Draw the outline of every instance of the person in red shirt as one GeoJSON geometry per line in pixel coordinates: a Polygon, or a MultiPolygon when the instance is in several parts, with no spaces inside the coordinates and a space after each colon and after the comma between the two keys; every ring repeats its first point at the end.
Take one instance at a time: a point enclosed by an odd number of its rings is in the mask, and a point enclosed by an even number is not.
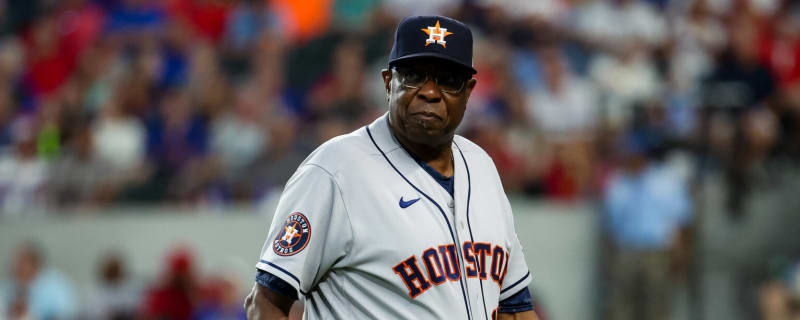
{"type": "Polygon", "coordinates": [[[143,312],[145,319],[171,319],[176,320],[191,319],[195,310],[195,302],[196,282],[193,257],[190,251],[184,248],[177,248],[169,256],[167,260],[167,268],[161,281],[147,292],[144,299],[143,312]]]}

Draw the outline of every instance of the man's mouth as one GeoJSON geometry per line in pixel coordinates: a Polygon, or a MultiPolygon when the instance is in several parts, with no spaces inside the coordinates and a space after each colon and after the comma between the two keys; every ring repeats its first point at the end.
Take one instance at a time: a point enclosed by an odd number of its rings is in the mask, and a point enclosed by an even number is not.
{"type": "Polygon", "coordinates": [[[420,112],[415,112],[410,115],[413,118],[419,119],[425,121],[443,121],[443,118],[437,114],[432,112],[428,112],[422,111],[420,112]]]}

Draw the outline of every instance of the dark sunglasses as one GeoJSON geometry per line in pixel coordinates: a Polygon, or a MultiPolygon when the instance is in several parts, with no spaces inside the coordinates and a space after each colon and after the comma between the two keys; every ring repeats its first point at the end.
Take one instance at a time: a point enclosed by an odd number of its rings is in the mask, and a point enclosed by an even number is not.
{"type": "Polygon", "coordinates": [[[465,73],[446,71],[432,71],[417,67],[406,67],[398,66],[393,68],[400,75],[399,80],[402,85],[411,88],[418,89],[425,85],[429,80],[433,79],[441,92],[452,94],[457,94],[463,91],[469,78],[465,73]]]}

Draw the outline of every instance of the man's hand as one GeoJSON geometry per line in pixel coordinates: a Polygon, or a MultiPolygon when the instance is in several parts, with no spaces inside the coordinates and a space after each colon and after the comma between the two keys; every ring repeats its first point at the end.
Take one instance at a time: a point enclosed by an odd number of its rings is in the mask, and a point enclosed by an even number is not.
{"type": "Polygon", "coordinates": [[[498,320],[539,320],[539,319],[535,312],[531,310],[532,311],[527,311],[515,313],[499,313],[498,316],[498,320]]]}
{"type": "Polygon", "coordinates": [[[244,305],[247,315],[247,319],[262,320],[271,320],[276,319],[283,320],[287,320],[294,300],[279,294],[267,288],[256,283],[250,293],[247,297],[244,305]]]}

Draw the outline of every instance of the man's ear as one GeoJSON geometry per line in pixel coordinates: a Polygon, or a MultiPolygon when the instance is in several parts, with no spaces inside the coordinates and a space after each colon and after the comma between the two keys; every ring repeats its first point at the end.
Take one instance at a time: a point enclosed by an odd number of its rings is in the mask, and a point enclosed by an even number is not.
{"type": "Polygon", "coordinates": [[[388,69],[383,69],[381,72],[385,87],[385,91],[387,95],[388,96],[391,92],[391,85],[390,85],[392,78],[392,70],[388,69]]]}
{"type": "Polygon", "coordinates": [[[466,96],[468,99],[477,82],[477,79],[473,78],[471,78],[467,81],[465,90],[466,96]]]}

